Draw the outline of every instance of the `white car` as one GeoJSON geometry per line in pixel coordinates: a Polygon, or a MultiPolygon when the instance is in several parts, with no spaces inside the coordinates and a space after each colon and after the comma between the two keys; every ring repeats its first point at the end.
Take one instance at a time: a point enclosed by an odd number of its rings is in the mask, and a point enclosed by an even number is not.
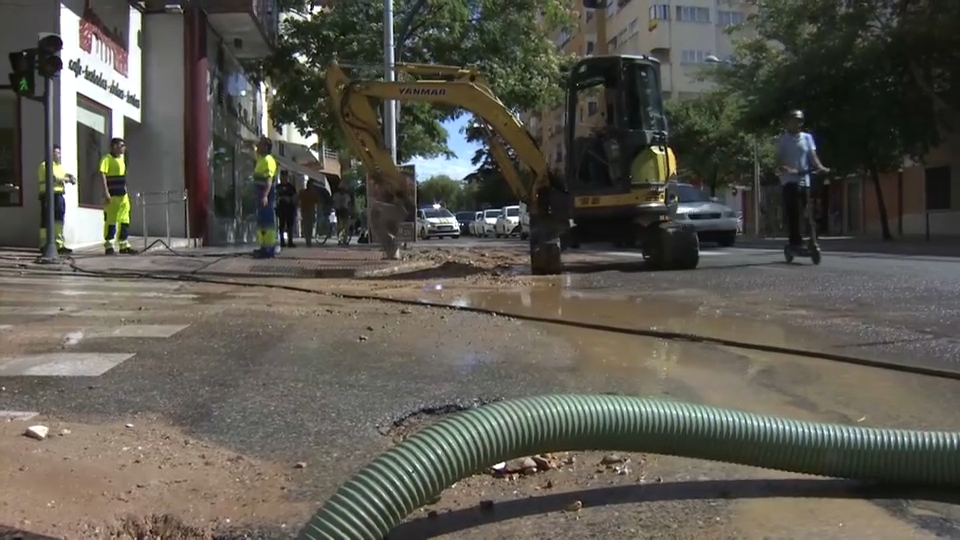
{"type": "Polygon", "coordinates": [[[483,236],[485,237],[495,235],[495,226],[501,212],[501,209],[488,209],[483,211],[482,218],[478,220],[480,222],[479,227],[482,227],[482,232],[477,236],[483,236]]]}
{"type": "Polygon", "coordinates": [[[668,195],[676,195],[678,199],[674,210],[673,217],[676,221],[692,224],[698,234],[700,240],[706,242],[714,242],[723,247],[732,247],[736,241],[738,226],[738,218],[737,213],[727,206],[720,203],[695,186],[688,184],[677,184],[668,188],[668,195]]]}
{"type": "Polygon", "coordinates": [[[469,224],[470,230],[470,234],[474,236],[480,237],[484,235],[484,230],[483,211],[476,211],[474,220],[469,224]]]}
{"type": "Polygon", "coordinates": [[[520,203],[519,207],[520,211],[520,238],[523,240],[528,240],[530,233],[530,217],[525,203],[520,203]]]}
{"type": "Polygon", "coordinates": [[[520,207],[516,205],[504,207],[501,212],[494,226],[494,233],[497,238],[508,237],[515,234],[520,235],[520,207]]]}
{"type": "Polygon", "coordinates": [[[417,234],[420,239],[425,239],[447,237],[455,238],[460,238],[460,228],[454,215],[448,210],[437,205],[430,208],[423,208],[417,211],[417,234]]]}

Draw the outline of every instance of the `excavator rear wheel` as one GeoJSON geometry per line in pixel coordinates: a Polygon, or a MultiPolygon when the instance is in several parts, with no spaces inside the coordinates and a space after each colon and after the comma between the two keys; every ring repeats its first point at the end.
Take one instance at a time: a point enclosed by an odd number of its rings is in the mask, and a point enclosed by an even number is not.
{"type": "Polygon", "coordinates": [[[694,227],[673,222],[665,222],[650,225],[645,232],[645,236],[643,244],[645,256],[651,267],[656,270],[693,270],[699,265],[699,240],[694,227]]]}

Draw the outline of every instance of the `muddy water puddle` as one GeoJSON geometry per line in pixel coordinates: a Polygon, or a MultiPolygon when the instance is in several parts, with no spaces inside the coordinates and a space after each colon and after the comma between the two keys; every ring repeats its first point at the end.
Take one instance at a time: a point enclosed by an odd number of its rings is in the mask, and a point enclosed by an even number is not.
{"type": "MultiPolygon", "coordinates": [[[[613,392],[662,397],[803,420],[868,426],[960,431],[960,403],[955,382],[828,362],[796,356],[768,354],[687,342],[677,342],[569,327],[542,325],[543,332],[568,342],[578,353],[573,368],[589,392],[613,392]]],[[[685,490],[679,485],[692,479],[720,482],[716,494],[700,494],[699,498],[714,500],[683,507],[682,514],[708,521],[707,505],[724,505],[723,518],[697,538],[775,538],[874,539],[953,538],[960,529],[960,509],[946,502],[908,501],[858,498],[842,491],[816,490],[812,493],[791,489],[796,482],[805,483],[809,477],[745,467],[657,456],[652,463],[662,471],[664,483],[677,484],[677,500],[683,500],[685,490]]],[[[769,322],[727,316],[727,308],[698,303],[574,291],[559,286],[520,290],[459,293],[447,290],[421,291],[418,299],[513,313],[631,328],[653,328],[801,348],[824,348],[833,345],[821,336],[790,330],[769,322]]],[[[610,519],[624,520],[621,509],[596,508],[597,513],[611,512],[610,519]]],[[[624,536],[609,532],[609,538],[646,537],[642,535],[624,536]]],[[[683,538],[682,527],[671,537],[683,538]]],[[[660,505],[668,503],[656,501],[639,504],[660,505]]]]}

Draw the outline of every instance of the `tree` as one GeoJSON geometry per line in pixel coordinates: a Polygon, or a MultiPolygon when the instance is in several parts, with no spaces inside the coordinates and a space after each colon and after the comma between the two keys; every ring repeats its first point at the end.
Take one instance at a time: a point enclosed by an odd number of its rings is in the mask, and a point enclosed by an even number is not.
{"type": "MultiPolygon", "coordinates": [[[[481,145],[475,152],[470,163],[478,168],[464,179],[467,184],[467,189],[472,193],[475,206],[488,205],[492,207],[500,207],[516,203],[521,197],[511,188],[498,164],[494,159],[489,149],[486,130],[475,120],[467,123],[464,129],[465,138],[468,142],[477,143],[481,145]]],[[[513,149],[505,145],[515,168],[521,175],[526,174],[526,169],[519,164],[513,149]]],[[[531,180],[526,177],[527,183],[531,180]]]]}
{"type": "MultiPolygon", "coordinates": [[[[511,108],[536,109],[558,100],[561,55],[548,37],[549,33],[572,23],[569,3],[565,0],[442,0],[426,2],[414,0],[395,0],[396,21],[412,20],[408,32],[398,36],[399,61],[451,65],[475,65],[505,104],[511,108]],[[543,22],[538,22],[538,12],[544,13],[543,22]],[[418,14],[410,16],[415,7],[421,8],[418,14]]],[[[382,2],[373,0],[348,0],[329,2],[330,9],[309,9],[305,2],[287,0],[286,8],[300,15],[283,19],[277,53],[259,64],[257,73],[270,81],[277,94],[271,105],[271,115],[277,125],[293,124],[303,133],[316,133],[327,145],[343,149],[345,144],[324,86],[324,70],[333,60],[371,68],[353,70],[356,77],[377,78],[381,77],[383,30],[382,2]]],[[[416,156],[433,157],[450,155],[446,142],[447,134],[439,122],[461,115],[459,110],[420,103],[402,103],[398,122],[399,161],[403,163],[416,156]]]]}
{"type": "Polygon", "coordinates": [[[758,157],[768,168],[770,149],[769,138],[751,135],[739,127],[744,107],[737,95],[721,92],[712,92],[690,99],[669,101],[667,105],[669,144],[677,155],[678,169],[682,176],[691,176],[704,182],[709,188],[712,196],[722,186],[749,181],[752,185],[755,162],[755,149],[761,150],[758,157]]]}
{"type": "Polygon", "coordinates": [[[463,186],[461,181],[455,180],[447,175],[434,175],[418,184],[418,199],[421,206],[433,204],[442,204],[446,207],[452,209],[458,209],[462,198],[463,186]]]}
{"type": "Polygon", "coordinates": [[[822,162],[841,174],[864,173],[874,182],[884,240],[891,237],[879,175],[899,169],[904,156],[922,156],[939,142],[939,127],[932,100],[916,83],[907,54],[896,49],[901,44],[877,22],[889,18],[888,2],[881,0],[863,0],[856,2],[821,2],[817,0],[784,0],[765,3],[749,23],[757,30],[757,37],[740,43],[737,47],[735,64],[718,70],[713,74],[724,92],[735,94],[745,104],[741,124],[748,131],[759,133],[773,131],[789,109],[803,109],[817,141],[822,162]]]}

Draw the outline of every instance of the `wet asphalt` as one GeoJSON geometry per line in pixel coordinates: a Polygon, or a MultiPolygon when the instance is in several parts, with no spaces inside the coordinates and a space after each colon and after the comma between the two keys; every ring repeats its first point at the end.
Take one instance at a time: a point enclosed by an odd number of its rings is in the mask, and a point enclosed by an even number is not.
{"type": "MultiPolygon", "coordinates": [[[[583,352],[545,329],[502,318],[377,304],[347,304],[319,297],[259,289],[242,290],[190,284],[182,290],[198,294],[193,304],[175,305],[135,297],[117,301],[120,309],[140,310],[137,321],[155,324],[191,324],[173,339],[147,342],[132,340],[91,341],[79,346],[98,352],[136,351],[137,356],[97,378],[1,377],[0,410],[35,411],[73,421],[131,420],[140,415],[157,415],[197,436],[248,455],[279,462],[315,462],[291,497],[320,503],[345,477],[392,444],[383,432],[392,421],[421,408],[452,403],[468,404],[492,399],[556,392],[652,392],[696,400],[697,392],[681,381],[659,380],[655,389],[631,377],[615,376],[585,360],[583,352]]],[[[564,289],[613,297],[650,297],[696,306],[708,298],[731,316],[765,320],[807,336],[827,336],[855,354],[873,354],[898,361],[960,370],[960,259],[825,253],[823,265],[784,264],[780,252],[737,248],[725,250],[707,248],[699,269],[687,272],[649,272],[621,267],[637,259],[636,255],[616,255],[617,269],[570,275],[564,279],[564,289]]],[[[21,304],[34,297],[25,286],[16,290],[3,286],[0,305],[21,304]]],[[[732,353],[686,343],[686,353],[719,358],[732,353]]],[[[0,323],[43,323],[44,317],[20,317],[0,323]]]]}

